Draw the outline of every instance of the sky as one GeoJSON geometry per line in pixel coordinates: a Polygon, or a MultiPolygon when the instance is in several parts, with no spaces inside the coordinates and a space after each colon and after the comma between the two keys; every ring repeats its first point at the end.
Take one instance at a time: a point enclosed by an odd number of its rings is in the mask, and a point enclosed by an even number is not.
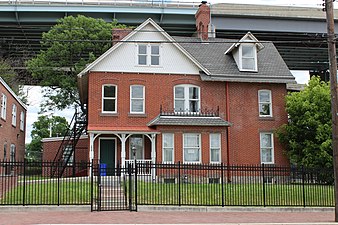
{"type": "MultiPolygon", "coordinates": [[[[39,107],[42,100],[42,95],[41,91],[42,91],[41,87],[35,86],[25,86],[25,90],[27,91],[28,95],[28,110],[27,115],[26,138],[26,143],[30,143],[31,139],[30,133],[32,129],[32,125],[37,119],[39,115],[40,107],[39,107]]],[[[320,5],[324,2],[321,0],[208,0],[208,2],[212,4],[217,3],[226,3],[249,4],[259,4],[289,6],[314,7],[323,7],[320,5]]],[[[67,109],[62,111],[54,110],[56,111],[50,111],[44,114],[49,116],[53,115],[66,117],[69,123],[74,113],[74,109],[67,109]]],[[[308,71],[291,71],[296,78],[297,83],[303,84],[307,83],[309,79],[309,75],[308,71]]],[[[337,9],[338,3],[334,3],[337,9]]]]}

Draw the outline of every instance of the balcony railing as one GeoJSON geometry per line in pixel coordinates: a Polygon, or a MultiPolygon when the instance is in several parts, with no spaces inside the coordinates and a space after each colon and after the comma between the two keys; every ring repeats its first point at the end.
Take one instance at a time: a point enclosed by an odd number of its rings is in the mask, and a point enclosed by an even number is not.
{"type": "Polygon", "coordinates": [[[180,110],[174,109],[169,110],[167,109],[163,109],[162,104],[160,107],[160,116],[177,116],[202,117],[219,117],[219,107],[217,107],[216,111],[215,109],[211,109],[203,108],[205,109],[200,109],[197,111],[191,111],[188,109],[178,109],[180,110]]]}

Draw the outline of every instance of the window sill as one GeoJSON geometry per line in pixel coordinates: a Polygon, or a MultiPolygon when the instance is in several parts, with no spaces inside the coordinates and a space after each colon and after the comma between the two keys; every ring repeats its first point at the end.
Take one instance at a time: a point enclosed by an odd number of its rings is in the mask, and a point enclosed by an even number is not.
{"type": "Polygon", "coordinates": [[[272,116],[268,116],[266,117],[259,117],[259,120],[266,121],[273,121],[276,119],[272,116]]]}
{"type": "Polygon", "coordinates": [[[128,117],[147,117],[147,114],[143,113],[138,114],[136,113],[128,113],[128,117]]]}
{"type": "Polygon", "coordinates": [[[102,112],[101,111],[100,116],[105,117],[109,116],[116,117],[120,114],[116,113],[110,113],[106,112],[102,112]]]}

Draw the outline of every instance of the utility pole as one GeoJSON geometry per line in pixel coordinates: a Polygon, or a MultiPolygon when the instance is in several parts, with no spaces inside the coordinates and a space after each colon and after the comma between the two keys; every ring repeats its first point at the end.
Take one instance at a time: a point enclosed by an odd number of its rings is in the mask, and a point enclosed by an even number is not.
{"type": "Polygon", "coordinates": [[[338,162],[338,146],[337,115],[338,117],[337,110],[338,105],[337,100],[337,71],[336,48],[336,41],[334,27],[333,0],[325,0],[325,6],[327,25],[327,35],[328,45],[329,65],[330,77],[331,99],[332,125],[332,137],[333,159],[334,170],[335,186],[335,221],[338,222],[338,174],[337,170],[338,162]]]}

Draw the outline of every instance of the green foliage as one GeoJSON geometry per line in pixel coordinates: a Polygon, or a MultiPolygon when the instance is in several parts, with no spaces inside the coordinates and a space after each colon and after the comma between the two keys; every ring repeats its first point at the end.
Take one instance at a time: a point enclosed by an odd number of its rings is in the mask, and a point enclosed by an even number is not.
{"type": "Polygon", "coordinates": [[[76,17],[70,16],[60,19],[55,26],[53,26],[49,32],[43,34],[41,43],[43,48],[37,56],[27,62],[28,69],[34,78],[40,79],[40,85],[50,87],[50,89],[43,94],[48,100],[42,106],[42,107],[63,109],[74,104],[79,104],[79,100],[76,83],[76,75],[85,68],[85,66],[93,61],[99,56],[111,47],[112,28],[117,27],[124,28],[124,25],[117,25],[116,21],[109,23],[101,19],[96,19],[80,15],[76,17]]]}
{"type": "Polygon", "coordinates": [[[0,59],[0,76],[14,92],[20,99],[22,102],[27,103],[27,97],[24,93],[23,90],[23,86],[20,86],[18,81],[17,78],[18,77],[17,74],[13,68],[11,67],[9,62],[3,59],[0,59]]]}
{"type": "Polygon", "coordinates": [[[67,121],[64,117],[56,116],[49,117],[47,116],[39,116],[37,121],[34,122],[32,126],[32,130],[31,134],[32,140],[26,147],[26,153],[28,158],[32,160],[32,161],[37,160],[41,157],[41,153],[42,147],[41,141],[43,138],[52,137],[64,136],[69,128],[68,122],[67,121]]]}
{"type": "Polygon", "coordinates": [[[333,167],[332,148],[332,128],[331,105],[330,88],[328,83],[323,82],[317,77],[313,77],[303,91],[291,93],[286,97],[286,109],[289,116],[289,123],[281,127],[278,131],[278,136],[282,143],[286,144],[288,153],[291,163],[302,165],[312,168],[326,168],[331,172],[333,167]]]}

